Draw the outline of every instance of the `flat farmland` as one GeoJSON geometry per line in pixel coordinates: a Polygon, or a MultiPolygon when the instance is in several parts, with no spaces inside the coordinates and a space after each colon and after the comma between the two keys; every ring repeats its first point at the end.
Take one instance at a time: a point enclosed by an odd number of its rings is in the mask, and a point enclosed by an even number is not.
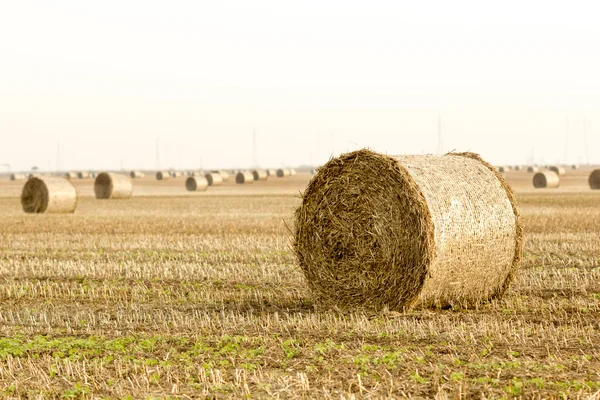
{"type": "Polygon", "coordinates": [[[131,200],[100,201],[93,198],[93,180],[73,181],[81,195],[76,213],[71,215],[27,215],[21,209],[19,197],[23,182],[0,181],[0,398],[369,398],[513,398],[587,398],[600,395],[600,191],[590,191],[586,181],[590,170],[567,171],[560,189],[534,190],[531,184],[532,173],[510,171],[506,176],[516,191],[525,225],[525,247],[522,267],[506,297],[468,309],[369,312],[323,308],[314,302],[292,250],[293,213],[311,176],[304,174],[247,185],[226,184],[198,193],[185,192],[183,177],[160,182],[151,177],[134,181],[134,196],[131,200]]]}

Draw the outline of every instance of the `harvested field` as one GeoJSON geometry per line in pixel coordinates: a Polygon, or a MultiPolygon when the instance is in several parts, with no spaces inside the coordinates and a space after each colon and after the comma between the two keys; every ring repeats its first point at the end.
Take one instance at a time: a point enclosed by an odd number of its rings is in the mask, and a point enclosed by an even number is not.
{"type": "Polygon", "coordinates": [[[316,303],[290,246],[294,211],[300,204],[299,191],[303,191],[311,178],[307,173],[240,186],[231,181],[202,193],[187,192],[181,180],[156,181],[154,176],[136,179],[132,200],[124,202],[95,201],[93,180],[72,181],[81,196],[75,215],[32,215],[23,213],[19,197],[24,182],[0,181],[0,247],[0,398],[145,398],[149,397],[310,398],[494,398],[578,398],[591,398],[600,388],[600,194],[589,187],[590,169],[581,168],[564,176],[558,189],[536,192],[526,171],[507,171],[506,178],[515,190],[525,228],[523,263],[505,297],[468,309],[365,312],[330,309],[316,303]]]}

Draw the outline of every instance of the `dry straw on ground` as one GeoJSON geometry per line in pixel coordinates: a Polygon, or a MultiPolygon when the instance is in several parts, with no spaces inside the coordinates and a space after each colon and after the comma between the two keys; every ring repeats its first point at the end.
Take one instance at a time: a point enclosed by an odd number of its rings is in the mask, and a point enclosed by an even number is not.
{"type": "Polygon", "coordinates": [[[223,180],[222,176],[218,173],[212,172],[205,174],[205,177],[208,182],[209,186],[220,186],[223,184],[223,180]]]}
{"type": "Polygon", "coordinates": [[[24,180],[26,179],[26,174],[14,173],[10,175],[10,179],[11,181],[24,180]]]}
{"type": "Polygon", "coordinates": [[[254,179],[255,180],[257,181],[262,180],[266,180],[268,179],[268,175],[266,170],[260,169],[254,169],[252,172],[254,179]]]}
{"type": "Polygon", "coordinates": [[[112,173],[106,173],[102,172],[97,176],[94,187],[95,193],[97,199],[127,199],[131,198],[132,192],[132,184],[130,179],[127,175],[112,173]]]}
{"type": "Polygon", "coordinates": [[[72,183],[67,179],[60,177],[50,177],[34,176],[27,181],[23,188],[21,196],[21,202],[23,209],[26,213],[73,213],[77,206],[78,198],[78,194],[72,183]]]}
{"type": "Polygon", "coordinates": [[[248,171],[241,171],[236,174],[236,183],[239,184],[250,184],[254,182],[254,177],[252,173],[248,171]]]}
{"type": "Polygon", "coordinates": [[[206,191],[209,185],[208,181],[207,180],[204,176],[191,176],[186,179],[185,187],[186,186],[187,191],[206,191]]]}
{"type": "Polygon", "coordinates": [[[560,166],[552,166],[548,169],[551,171],[555,172],[559,177],[561,176],[565,176],[566,174],[566,170],[564,167],[560,166]]]}
{"type": "Polygon", "coordinates": [[[589,178],[589,182],[590,188],[596,190],[600,189],[600,169],[596,169],[590,174],[589,178]]]}
{"type": "Polygon", "coordinates": [[[550,170],[551,171],[542,171],[535,174],[533,178],[533,186],[536,188],[558,188],[560,184],[560,179],[559,175],[555,172],[550,170]]]}
{"type": "Polygon", "coordinates": [[[527,168],[527,172],[532,173],[536,173],[540,171],[539,167],[535,166],[530,166],[527,168]]]}
{"type": "Polygon", "coordinates": [[[131,179],[139,179],[144,177],[146,175],[141,171],[131,171],[129,175],[131,179]]]}
{"type": "Polygon", "coordinates": [[[156,173],[156,179],[159,180],[166,180],[170,178],[170,174],[168,172],[164,171],[160,171],[156,173]]]}
{"type": "Polygon", "coordinates": [[[276,171],[277,178],[278,177],[286,177],[291,175],[291,173],[289,169],[283,168],[281,168],[276,171]]]}
{"type": "Polygon", "coordinates": [[[319,169],[303,195],[303,202],[296,212],[295,252],[310,287],[322,302],[346,308],[362,307],[380,309],[386,307],[397,310],[418,306],[443,307],[456,304],[467,305],[503,295],[520,263],[522,247],[522,229],[518,211],[512,190],[494,168],[472,153],[391,157],[366,150],[362,150],[336,157],[319,169]]]}

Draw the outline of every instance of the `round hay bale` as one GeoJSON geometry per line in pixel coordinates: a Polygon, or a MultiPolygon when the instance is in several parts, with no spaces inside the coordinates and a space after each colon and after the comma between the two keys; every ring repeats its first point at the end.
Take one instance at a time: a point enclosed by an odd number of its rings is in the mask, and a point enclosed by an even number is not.
{"type": "Polygon", "coordinates": [[[268,176],[266,170],[258,169],[254,169],[252,172],[254,180],[256,181],[261,180],[267,180],[268,178],[268,176]]]}
{"type": "Polygon", "coordinates": [[[131,179],[139,179],[145,177],[145,174],[141,171],[131,171],[129,175],[131,179]]]}
{"type": "Polygon", "coordinates": [[[295,236],[294,249],[309,286],[322,302],[346,308],[359,307],[400,310],[412,307],[445,306],[456,304],[468,305],[503,295],[520,264],[522,249],[522,227],[514,194],[502,176],[475,154],[467,153],[440,155],[412,155],[392,157],[361,149],[333,159],[319,169],[302,196],[302,203],[295,213],[295,236]]]}
{"type": "Polygon", "coordinates": [[[190,191],[206,191],[208,188],[209,184],[207,179],[203,176],[191,176],[186,179],[185,185],[187,190],[190,191]]]}
{"type": "Polygon", "coordinates": [[[17,173],[12,173],[10,176],[10,180],[13,181],[24,180],[26,179],[26,175],[25,174],[17,173]]]}
{"type": "Polygon", "coordinates": [[[522,169],[521,166],[517,165],[512,168],[516,171],[520,171],[522,169]]]}
{"type": "Polygon", "coordinates": [[[78,176],[77,173],[73,172],[68,172],[66,173],[65,173],[64,177],[71,180],[76,179],[77,179],[78,176]]]}
{"type": "Polygon", "coordinates": [[[213,170],[210,172],[214,173],[218,173],[221,177],[223,181],[224,182],[228,182],[230,178],[230,173],[225,170],[213,170]]]}
{"type": "Polygon", "coordinates": [[[590,174],[589,179],[589,184],[591,189],[596,190],[600,189],[600,169],[596,169],[590,174]]]}
{"type": "Polygon", "coordinates": [[[179,171],[169,171],[169,175],[173,178],[177,178],[182,176],[182,173],[179,171]]]}
{"type": "Polygon", "coordinates": [[[289,169],[291,177],[292,176],[293,176],[297,174],[297,171],[296,170],[292,168],[293,169],[289,169]]]}
{"type": "Polygon", "coordinates": [[[132,184],[130,179],[127,175],[112,173],[106,173],[102,172],[97,176],[94,187],[95,193],[97,199],[127,199],[131,198],[132,192],[132,184]]]}
{"type": "Polygon", "coordinates": [[[497,168],[498,172],[503,173],[507,172],[508,168],[503,166],[501,166],[497,168]]]}
{"type": "Polygon", "coordinates": [[[273,169],[267,169],[268,176],[271,177],[277,177],[277,170],[273,169]]]}
{"type": "Polygon", "coordinates": [[[164,171],[160,171],[156,173],[156,179],[159,180],[166,180],[170,178],[170,174],[168,172],[164,171]]]}
{"type": "Polygon", "coordinates": [[[205,173],[205,177],[208,182],[209,186],[220,186],[223,184],[223,180],[222,176],[218,173],[211,172],[206,174],[205,173]]]}
{"type": "Polygon", "coordinates": [[[540,171],[539,167],[535,166],[530,166],[527,168],[527,172],[530,173],[536,173],[540,171]]]}
{"type": "Polygon", "coordinates": [[[26,213],[73,213],[77,207],[78,197],[77,191],[73,185],[68,179],[60,177],[50,177],[34,176],[27,181],[22,189],[21,202],[23,209],[26,213]]]}
{"type": "Polygon", "coordinates": [[[580,169],[579,168],[579,166],[575,164],[573,164],[572,166],[571,164],[571,169],[574,170],[580,169]]]}
{"type": "Polygon", "coordinates": [[[81,171],[77,172],[77,178],[80,179],[88,179],[90,176],[89,172],[84,171],[81,171]]]}
{"type": "Polygon", "coordinates": [[[291,173],[289,169],[281,168],[277,170],[276,175],[278,177],[286,177],[291,175],[291,173]]]}
{"type": "Polygon", "coordinates": [[[560,184],[560,178],[556,172],[552,171],[543,171],[535,174],[533,178],[533,186],[536,188],[558,188],[560,184]]]}
{"type": "Polygon", "coordinates": [[[560,166],[551,166],[549,169],[549,170],[555,172],[560,178],[560,176],[564,176],[566,175],[566,171],[564,167],[560,166]]]}
{"type": "Polygon", "coordinates": [[[247,171],[241,171],[236,174],[236,183],[239,184],[250,184],[254,182],[254,176],[251,172],[247,171]]]}

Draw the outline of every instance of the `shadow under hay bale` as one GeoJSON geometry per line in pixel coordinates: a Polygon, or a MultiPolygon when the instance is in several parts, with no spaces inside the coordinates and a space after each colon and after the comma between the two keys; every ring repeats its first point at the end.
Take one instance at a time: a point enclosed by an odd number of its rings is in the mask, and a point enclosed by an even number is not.
{"type": "Polygon", "coordinates": [[[95,180],[94,188],[95,194],[97,199],[127,199],[131,198],[133,187],[130,179],[127,175],[112,173],[100,173],[95,180]]]}
{"type": "Polygon", "coordinates": [[[191,176],[186,179],[185,185],[187,190],[190,191],[206,191],[208,188],[209,184],[207,179],[203,176],[191,176]]]}
{"type": "Polygon", "coordinates": [[[268,175],[266,170],[258,169],[256,169],[252,171],[253,177],[255,181],[263,180],[267,180],[268,179],[268,175]]]}
{"type": "Polygon", "coordinates": [[[535,174],[533,178],[533,184],[534,188],[558,188],[560,184],[560,178],[556,172],[552,171],[543,171],[535,174]]]}
{"type": "Polygon", "coordinates": [[[168,172],[164,171],[160,171],[156,173],[156,180],[166,180],[170,178],[170,174],[168,172]]]}
{"type": "Polygon", "coordinates": [[[222,176],[218,173],[211,172],[211,173],[204,174],[207,181],[208,181],[208,185],[211,186],[220,186],[223,184],[223,180],[222,176]]]}
{"type": "Polygon", "coordinates": [[[247,171],[241,171],[236,174],[236,184],[250,184],[254,182],[254,177],[252,173],[247,171]]]}
{"type": "Polygon", "coordinates": [[[502,176],[475,154],[421,155],[391,157],[366,150],[362,150],[336,157],[319,169],[304,192],[301,205],[296,212],[294,249],[309,286],[321,302],[346,308],[360,307],[399,310],[415,307],[443,307],[456,304],[468,305],[504,295],[520,263],[522,248],[522,228],[514,194],[502,176]]]}
{"type": "Polygon", "coordinates": [[[559,177],[567,175],[566,174],[566,170],[564,167],[560,166],[552,166],[548,169],[551,171],[555,172],[559,177]]]}
{"type": "Polygon", "coordinates": [[[591,189],[595,190],[599,190],[600,188],[600,169],[595,169],[590,175],[588,181],[591,189]]]}
{"type": "Polygon", "coordinates": [[[21,196],[21,202],[23,209],[26,213],[73,213],[77,207],[78,197],[77,191],[73,185],[68,179],[60,177],[50,177],[34,176],[27,181],[23,188],[21,196]]]}

